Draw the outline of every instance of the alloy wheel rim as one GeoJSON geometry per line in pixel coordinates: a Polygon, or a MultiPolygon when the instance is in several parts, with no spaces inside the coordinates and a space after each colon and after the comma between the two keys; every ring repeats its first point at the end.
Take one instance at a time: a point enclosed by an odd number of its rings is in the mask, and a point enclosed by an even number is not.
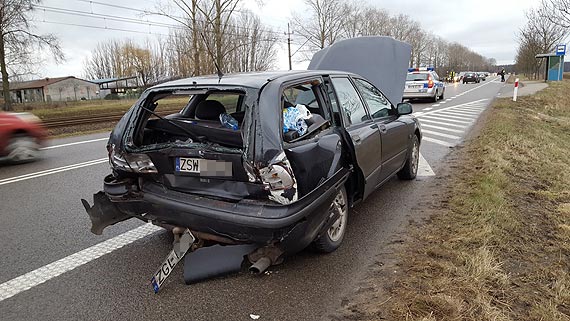
{"type": "Polygon", "coordinates": [[[419,158],[419,150],[417,140],[414,140],[414,143],[412,153],[412,169],[413,173],[416,173],[418,168],[419,158]]]}
{"type": "Polygon", "coordinates": [[[328,230],[327,233],[331,241],[335,242],[339,241],[342,237],[344,233],[346,227],[347,217],[347,211],[348,211],[344,194],[342,191],[339,191],[333,202],[332,207],[333,205],[333,210],[339,212],[339,217],[328,230]]]}

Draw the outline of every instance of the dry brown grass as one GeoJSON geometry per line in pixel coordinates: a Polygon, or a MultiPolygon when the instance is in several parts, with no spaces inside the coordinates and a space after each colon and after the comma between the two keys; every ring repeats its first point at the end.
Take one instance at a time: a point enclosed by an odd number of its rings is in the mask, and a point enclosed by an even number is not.
{"type": "Polygon", "coordinates": [[[382,307],[388,319],[399,320],[570,320],[570,80],[559,83],[552,83],[550,87],[534,96],[524,97],[516,103],[506,99],[497,101],[494,105],[487,123],[479,136],[467,145],[457,160],[458,167],[438,210],[434,211],[428,224],[417,229],[403,251],[399,265],[405,272],[386,288],[391,299],[382,307]]]}

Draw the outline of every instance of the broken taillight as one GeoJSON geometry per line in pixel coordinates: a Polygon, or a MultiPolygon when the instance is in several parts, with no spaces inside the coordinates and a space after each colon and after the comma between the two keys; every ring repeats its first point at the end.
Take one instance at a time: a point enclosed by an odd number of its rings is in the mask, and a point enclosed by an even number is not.
{"type": "Polygon", "coordinates": [[[282,166],[278,165],[272,165],[271,167],[265,168],[260,171],[262,181],[267,184],[268,184],[271,190],[279,190],[288,189],[293,187],[294,182],[293,178],[289,172],[282,166]]]}
{"type": "Polygon", "coordinates": [[[113,169],[118,170],[129,172],[141,173],[145,174],[154,173],[158,173],[158,172],[154,164],[148,155],[144,154],[124,154],[117,150],[113,144],[110,151],[109,158],[110,164],[113,169]]]}

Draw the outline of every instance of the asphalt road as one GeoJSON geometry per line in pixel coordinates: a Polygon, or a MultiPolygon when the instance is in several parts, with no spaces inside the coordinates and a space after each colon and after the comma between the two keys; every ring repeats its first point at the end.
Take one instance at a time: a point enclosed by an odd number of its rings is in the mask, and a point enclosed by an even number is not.
{"type": "Polygon", "coordinates": [[[288,259],[281,265],[272,267],[266,275],[237,274],[188,286],[184,284],[181,267],[177,268],[158,295],[153,293],[149,280],[171,248],[172,236],[162,230],[121,245],[115,250],[73,265],[84,254],[74,254],[143,225],[133,220],[107,228],[103,237],[89,233],[90,222],[80,202],[81,197],[91,200],[91,195],[102,188],[102,178],[110,171],[105,159],[105,134],[92,135],[51,141],[43,160],[30,164],[0,168],[0,297],[0,320],[251,320],[250,314],[259,315],[259,320],[317,320],[325,318],[340,306],[342,300],[358,289],[358,282],[373,263],[382,258],[386,245],[398,241],[401,234],[421,209],[421,202],[437,191],[437,172],[445,166],[445,158],[454,147],[461,143],[478,116],[496,96],[503,86],[495,77],[479,84],[448,85],[444,100],[436,103],[414,102],[414,109],[423,126],[424,134],[421,151],[429,166],[423,165],[421,175],[416,181],[406,182],[393,179],[368,199],[351,210],[347,235],[340,249],[330,255],[321,255],[306,251],[288,259]],[[57,267],[54,262],[64,259],[57,267]]]}

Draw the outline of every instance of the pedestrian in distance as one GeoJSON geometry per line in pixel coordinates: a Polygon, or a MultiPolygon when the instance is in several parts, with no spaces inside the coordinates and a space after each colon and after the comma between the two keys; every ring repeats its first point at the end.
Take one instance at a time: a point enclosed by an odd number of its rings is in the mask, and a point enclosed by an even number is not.
{"type": "Polygon", "coordinates": [[[503,67],[499,74],[501,75],[501,82],[505,82],[505,70],[503,67]]]}

